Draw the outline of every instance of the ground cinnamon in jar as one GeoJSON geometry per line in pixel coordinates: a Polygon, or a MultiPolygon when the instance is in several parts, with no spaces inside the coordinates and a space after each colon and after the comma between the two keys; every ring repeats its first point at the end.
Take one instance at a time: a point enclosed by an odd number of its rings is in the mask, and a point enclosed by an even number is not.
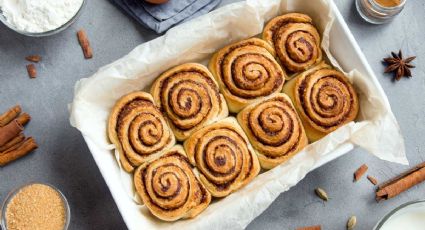
{"type": "Polygon", "coordinates": [[[386,23],[390,21],[400,13],[403,9],[405,5],[407,0],[356,0],[356,7],[361,17],[367,21],[373,24],[381,24],[386,23]]]}
{"type": "Polygon", "coordinates": [[[375,2],[381,6],[386,7],[394,7],[400,5],[401,1],[402,0],[375,0],[375,2]]]}
{"type": "Polygon", "coordinates": [[[50,186],[42,184],[32,184],[19,190],[11,199],[7,206],[5,216],[7,227],[8,230],[63,230],[66,223],[66,213],[64,201],[59,193],[50,186]]]}

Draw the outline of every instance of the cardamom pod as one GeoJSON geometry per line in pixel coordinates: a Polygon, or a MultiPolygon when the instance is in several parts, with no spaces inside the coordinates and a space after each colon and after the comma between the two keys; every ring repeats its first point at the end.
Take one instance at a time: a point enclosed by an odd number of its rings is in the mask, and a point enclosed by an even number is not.
{"type": "Polygon", "coordinates": [[[347,224],[347,230],[353,230],[355,228],[357,221],[357,220],[356,216],[351,216],[348,221],[347,224]]]}
{"type": "Polygon", "coordinates": [[[325,201],[328,201],[329,199],[327,194],[324,189],[323,189],[319,187],[315,189],[315,192],[318,197],[325,201]]]}

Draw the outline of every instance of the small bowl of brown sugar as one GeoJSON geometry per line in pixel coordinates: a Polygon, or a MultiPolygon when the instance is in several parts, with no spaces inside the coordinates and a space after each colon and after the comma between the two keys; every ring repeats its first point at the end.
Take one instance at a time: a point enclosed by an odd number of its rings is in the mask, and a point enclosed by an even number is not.
{"type": "Polygon", "coordinates": [[[31,183],[18,188],[11,192],[7,197],[2,208],[1,227],[5,230],[67,230],[70,220],[70,211],[68,203],[65,197],[58,189],[51,185],[39,183],[31,183]]]}

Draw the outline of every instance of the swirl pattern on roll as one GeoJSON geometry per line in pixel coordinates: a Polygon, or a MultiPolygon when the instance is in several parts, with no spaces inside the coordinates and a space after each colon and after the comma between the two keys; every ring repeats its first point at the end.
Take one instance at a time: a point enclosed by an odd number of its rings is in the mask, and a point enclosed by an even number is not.
{"type": "Polygon", "coordinates": [[[196,166],[200,173],[200,180],[211,194],[215,197],[224,197],[244,186],[251,181],[258,175],[260,168],[258,160],[247,138],[238,124],[235,118],[230,117],[205,127],[193,134],[190,138],[185,141],[184,146],[191,163],[196,166]]]}
{"type": "Polygon", "coordinates": [[[211,200],[211,195],[197,179],[185,154],[182,146],[177,145],[158,158],[150,161],[142,165],[135,171],[134,178],[134,182],[137,193],[151,213],[160,219],[167,221],[173,221],[184,218],[193,218],[202,212],[209,204],[211,200]]]}
{"type": "Polygon", "coordinates": [[[110,115],[108,125],[108,132],[110,141],[115,144],[120,155],[120,161],[122,166],[126,171],[131,172],[136,167],[140,165],[148,159],[159,155],[165,150],[169,148],[175,144],[175,138],[165,119],[162,115],[158,107],[154,106],[152,96],[147,93],[138,91],[128,94],[119,99],[115,105],[110,115]]]}
{"type": "Polygon", "coordinates": [[[333,131],[356,118],[359,110],[359,103],[357,94],[354,88],[345,75],[341,72],[331,68],[328,64],[322,63],[321,64],[305,72],[297,77],[294,89],[295,103],[300,112],[301,117],[313,128],[318,131],[325,134],[329,133],[333,131]]]}
{"type": "Polygon", "coordinates": [[[247,107],[238,114],[238,120],[248,137],[257,153],[262,168],[269,169],[274,167],[284,162],[297,153],[308,144],[307,136],[297,113],[288,96],[282,93],[270,97],[264,101],[253,104],[247,107]]]}
{"type": "Polygon", "coordinates": [[[178,140],[185,140],[191,133],[205,125],[228,116],[228,111],[226,103],[223,97],[219,92],[218,86],[208,69],[202,65],[194,63],[188,63],[172,68],[161,75],[153,84],[151,91],[155,101],[166,115],[170,122],[171,127],[178,140]]]}
{"type": "Polygon", "coordinates": [[[214,76],[219,83],[221,91],[228,102],[229,110],[233,112],[238,112],[244,107],[256,99],[274,94],[281,90],[285,80],[285,73],[275,59],[275,53],[272,47],[263,40],[256,38],[252,38],[229,45],[223,48],[214,55],[210,62],[209,66],[214,76]]]}
{"type": "Polygon", "coordinates": [[[271,44],[275,49],[278,57],[284,67],[290,72],[301,72],[316,64],[322,60],[322,53],[320,45],[320,36],[318,31],[312,24],[312,20],[308,15],[297,13],[289,13],[275,18],[268,22],[263,32],[263,38],[271,44]]]}

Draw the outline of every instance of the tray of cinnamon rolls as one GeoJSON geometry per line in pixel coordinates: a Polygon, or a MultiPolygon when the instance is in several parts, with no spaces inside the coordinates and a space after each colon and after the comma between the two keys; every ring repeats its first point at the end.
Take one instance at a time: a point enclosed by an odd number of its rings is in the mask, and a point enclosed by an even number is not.
{"type": "Polygon", "coordinates": [[[303,179],[308,172],[348,152],[356,146],[361,146],[379,158],[395,162],[405,161],[404,145],[398,126],[384,93],[332,1],[326,0],[313,2],[306,0],[270,1],[252,0],[228,5],[196,20],[180,25],[159,38],[138,47],[128,55],[77,84],[74,101],[71,107],[71,123],[81,131],[128,227],[132,229],[171,228],[198,229],[202,228],[225,229],[241,229],[269,206],[277,196],[303,179]]]}
{"type": "Polygon", "coordinates": [[[119,153],[119,160],[124,170],[134,175],[134,184],[137,194],[152,214],[163,221],[174,221],[184,218],[193,218],[205,210],[213,199],[217,201],[247,185],[263,170],[269,170],[290,159],[308,145],[344,125],[355,120],[359,110],[358,96],[347,76],[327,63],[320,46],[321,38],[310,17],[300,13],[288,13],[271,19],[266,25],[261,38],[253,37],[227,45],[216,52],[209,61],[208,67],[198,63],[185,63],[168,69],[155,79],[149,91],[135,91],[121,97],[111,111],[108,122],[109,141],[114,144],[119,153]]]}

